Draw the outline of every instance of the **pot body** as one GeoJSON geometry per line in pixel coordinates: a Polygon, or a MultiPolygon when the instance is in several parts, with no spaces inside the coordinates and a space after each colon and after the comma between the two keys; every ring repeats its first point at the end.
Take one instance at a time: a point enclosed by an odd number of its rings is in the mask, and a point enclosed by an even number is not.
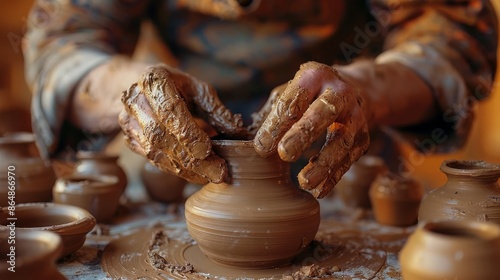
{"type": "Polygon", "coordinates": [[[118,185],[119,180],[116,176],[106,175],[70,175],[59,178],[56,182],[53,189],[54,202],[63,204],[67,204],[79,207],[84,209],[94,216],[97,222],[109,222],[113,217],[117,210],[119,205],[119,201],[122,191],[121,186],[118,185]]]}
{"type": "Polygon", "coordinates": [[[248,268],[267,268],[280,266],[286,264],[303,250],[313,239],[318,229],[320,220],[319,203],[311,194],[300,189],[291,181],[288,164],[280,160],[277,155],[266,158],[262,158],[255,153],[252,141],[222,140],[213,142],[213,150],[227,162],[231,179],[230,183],[215,184],[209,183],[188,198],[185,211],[188,231],[204,253],[213,260],[227,265],[248,268]]]}
{"type": "Polygon", "coordinates": [[[497,267],[500,263],[500,226],[494,223],[465,220],[466,221],[444,221],[421,224],[409,238],[400,253],[399,257],[402,275],[405,280],[436,279],[475,279],[500,279],[500,271],[497,267]]]}
{"type": "Polygon", "coordinates": [[[182,178],[175,175],[164,172],[159,169],[148,161],[143,165],[143,166],[140,172],[141,179],[144,186],[149,196],[152,200],[168,203],[173,202],[179,202],[183,200],[183,194],[187,181],[182,178]]]}
{"type": "Polygon", "coordinates": [[[412,178],[406,177],[402,177],[392,173],[388,172],[378,176],[371,185],[369,194],[375,218],[379,224],[394,226],[409,226],[417,223],[419,206],[423,196],[424,191],[423,187],[419,182],[412,178]]]}
{"type": "Polygon", "coordinates": [[[118,177],[118,187],[124,192],[128,183],[128,179],[124,170],[118,163],[119,157],[115,155],[111,155],[100,152],[86,151],[79,151],[77,154],[78,161],[75,167],[74,175],[79,175],[77,174],[86,175],[112,175],[118,177]]]}
{"type": "Polygon", "coordinates": [[[430,192],[422,201],[419,211],[419,222],[438,220],[465,220],[488,221],[494,222],[500,225],[500,188],[498,182],[500,175],[500,165],[481,161],[471,161],[449,160],[442,163],[441,167],[441,171],[447,175],[448,180],[443,186],[430,192]]]}
{"type": "Polygon", "coordinates": [[[0,175],[0,206],[7,206],[9,202],[9,191],[14,194],[16,203],[41,202],[48,202],[52,200],[52,188],[56,179],[54,171],[49,163],[42,160],[39,155],[34,140],[34,136],[29,133],[14,133],[0,138],[0,168],[2,171],[0,175]]]}
{"type": "Polygon", "coordinates": [[[371,203],[369,195],[369,190],[371,185],[377,176],[386,172],[387,169],[382,159],[379,157],[371,155],[364,155],[350,167],[350,169],[345,173],[337,184],[335,189],[339,196],[345,204],[351,207],[370,209],[371,207],[371,203]]]}

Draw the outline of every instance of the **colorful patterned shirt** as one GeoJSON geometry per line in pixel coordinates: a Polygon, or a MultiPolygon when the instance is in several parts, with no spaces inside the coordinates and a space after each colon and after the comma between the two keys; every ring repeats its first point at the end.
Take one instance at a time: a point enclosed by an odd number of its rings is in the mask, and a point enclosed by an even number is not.
{"type": "Polygon", "coordinates": [[[60,149],[60,137],[65,133],[67,108],[72,92],[79,81],[93,68],[117,55],[131,55],[137,43],[142,22],[148,20],[154,24],[163,40],[179,63],[177,67],[213,85],[227,104],[241,100],[263,100],[272,88],[292,78],[301,63],[312,60],[328,64],[345,64],[362,57],[374,58],[379,63],[397,61],[414,70],[430,87],[443,113],[441,122],[450,128],[456,142],[450,141],[445,147],[455,147],[465,140],[472,118],[470,102],[488,96],[496,69],[497,23],[493,6],[488,0],[319,0],[307,1],[289,0],[255,1],[247,7],[242,7],[234,0],[37,0],[29,14],[29,27],[23,44],[27,81],[33,92],[32,113],[34,130],[42,153],[48,156],[60,149]]]}

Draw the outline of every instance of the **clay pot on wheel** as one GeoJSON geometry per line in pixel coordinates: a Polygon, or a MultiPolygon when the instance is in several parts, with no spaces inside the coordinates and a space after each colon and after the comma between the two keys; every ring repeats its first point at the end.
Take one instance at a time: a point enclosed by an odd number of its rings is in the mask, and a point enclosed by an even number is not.
{"type": "Polygon", "coordinates": [[[140,173],[141,179],[148,194],[150,199],[166,203],[174,202],[178,202],[182,201],[184,197],[183,194],[187,181],[182,178],[175,175],[164,172],[159,169],[148,161],[143,165],[140,173]]]}
{"type": "Polygon", "coordinates": [[[33,134],[29,133],[12,133],[0,138],[0,170],[2,170],[0,174],[0,206],[8,206],[9,191],[13,191],[11,187],[15,187],[15,203],[40,202],[47,202],[52,200],[52,188],[56,179],[55,174],[50,164],[41,159],[35,144],[35,140],[33,134]]]}
{"type": "Polygon", "coordinates": [[[441,170],[447,177],[447,182],[441,187],[430,192],[422,201],[419,212],[419,222],[438,220],[465,220],[488,221],[494,222],[500,225],[500,187],[498,183],[500,176],[500,165],[483,161],[447,160],[442,163],[441,170]]]}
{"type": "Polygon", "coordinates": [[[117,177],[119,181],[118,184],[119,188],[122,189],[122,194],[125,190],[128,182],[126,174],[124,170],[118,163],[119,156],[107,154],[103,152],[91,151],[79,151],[77,154],[78,161],[75,167],[74,174],[79,174],[86,175],[84,174],[97,175],[112,175],[117,177]]]}
{"type": "Polygon", "coordinates": [[[386,172],[387,168],[382,158],[372,155],[365,155],[359,158],[342,177],[340,181],[337,184],[335,188],[339,196],[345,204],[351,207],[369,209],[371,208],[371,204],[369,194],[369,190],[371,185],[377,176],[386,172]]]}
{"type": "Polygon", "coordinates": [[[401,251],[399,258],[403,279],[408,280],[426,279],[430,280],[439,279],[500,279],[500,271],[498,267],[500,263],[500,226],[493,223],[465,220],[467,221],[441,221],[421,224],[417,229],[408,239],[401,251]]]}
{"type": "Polygon", "coordinates": [[[56,261],[61,255],[63,251],[62,241],[60,236],[54,233],[47,231],[19,231],[14,234],[15,239],[8,239],[12,236],[10,230],[0,230],[0,278],[14,280],[37,279],[50,279],[56,280],[67,279],[57,270],[56,261]],[[13,258],[15,264],[13,268],[15,272],[9,271],[11,258],[8,254],[14,253],[13,258]],[[8,240],[15,240],[15,243],[9,243],[8,240]],[[13,252],[11,246],[16,249],[13,252]]]}
{"type": "Polygon", "coordinates": [[[409,226],[417,223],[419,206],[423,196],[424,192],[423,186],[419,182],[412,178],[404,177],[389,172],[380,175],[375,179],[370,188],[370,198],[375,218],[379,224],[394,226],[409,226]]]}
{"type": "Polygon", "coordinates": [[[310,243],[318,230],[320,218],[319,203],[311,194],[300,189],[291,181],[288,163],[281,161],[277,155],[263,158],[256,154],[252,141],[226,140],[213,140],[214,152],[226,160],[231,178],[231,183],[214,184],[210,183],[187,199],[185,213],[188,231],[204,253],[214,261],[231,266],[250,268],[267,268],[280,266],[288,263],[310,243]]]}
{"type": "Polygon", "coordinates": [[[66,204],[76,206],[84,209],[91,213],[99,223],[107,222],[111,221],[119,206],[119,199],[121,195],[122,189],[116,176],[104,175],[70,175],[59,178],[54,185],[53,192],[54,202],[62,204],[66,204]]]}

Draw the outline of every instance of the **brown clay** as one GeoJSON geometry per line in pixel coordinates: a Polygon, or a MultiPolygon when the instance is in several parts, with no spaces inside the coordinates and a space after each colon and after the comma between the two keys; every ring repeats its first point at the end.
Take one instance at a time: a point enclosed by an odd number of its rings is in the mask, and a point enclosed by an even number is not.
{"type": "Polygon", "coordinates": [[[118,177],[118,185],[122,192],[122,194],[125,190],[128,182],[127,176],[123,168],[118,163],[119,156],[107,154],[103,152],[87,151],[79,151],[77,154],[78,161],[75,167],[74,174],[106,175],[112,175],[118,177]]]}
{"type": "Polygon", "coordinates": [[[335,187],[336,192],[345,204],[348,206],[357,208],[370,209],[371,205],[369,194],[370,186],[378,175],[385,173],[387,169],[382,158],[371,155],[364,155],[350,167],[350,168],[342,177],[335,187]]]}
{"type": "Polygon", "coordinates": [[[143,165],[140,173],[141,179],[150,199],[157,201],[168,203],[173,202],[179,202],[183,200],[183,192],[187,183],[185,179],[169,173],[164,172],[159,169],[148,161],[143,165]]]}
{"type": "Polygon", "coordinates": [[[14,234],[15,238],[15,243],[9,243],[10,230],[0,230],[0,279],[21,280],[30,279],[59,280],[66,279],[57,269],[56,264],[56,260],[60,257],[63,250],[62,241],[60,236],[54,233],[47,231],[19,231],[14,234]],[[14,249],[14,272],[7,270],[12,266],[8,263],[11,260],[8,254],[12,254],[11,245],[14,249]]]}
{"type": "Polygon", "coordinates": [[[497,267],[500,263],[500,226],[493,223],[465,220],[463,221],[445,221],[425,223],[418,227],[416,231],[411,235],[400,253],[400,263],[403,279],[408,280],[427,279],[431,280],[438,279],[500,279],[500,271],[497,267]]]}
{"type": "Polygon", "coordinates": [[[441,187],[430,192],[422,201],[419,212],[419,222],[438,220],[466,220],[489,221],[500,224],[500,187],[498,183],[500,176],[500,165],[483,161],[446,160],[441,164],[441,171],[447,175],[447,182],[441,187]]]}
{"type": "MultiPolygon", "coordinates": [[[[57,233],[62,237],[63,249],[62,256],[65,256],[79,249],[84,243],[86,238],[86,234],[94,228],[96,222],[93,216],[85,210],[74,206],[51,203],[28,203],[16,205],[15,213],[16,221],[16,232],[45,230],[57,233]]],[[[2,207],[0,213],[0,230],[4,230],[8,229],[10,215],[7,207],[2,207]]]]}
{"type": "Polygon", "coordinates": [[[378,223],[393,226],[409,226],[417,223],[419,206],[423,196],[424,192],[423,186],[419,182],[412,178],[408,177],[402,177],[392,173],[388,172],[378,176],[371,185],[369,193],[374,215],[378,223]]]}
{"type": "Polygon", "coordinates": [[[94,216],[98,223],[111,221],[119,206],[119,199],[122,192],[122,188],[119,184],[119,180],[116,176],[106,175],[69,175],[57,179],[53,191],[54,202],[62,204],[66,204],[76,206],[84,209],[94,216]]]}
{"type": "Polygon", "coordinates": [[[312,277],[351,279],[372,279],[384,264],[386,260],[384,252],[366,248],[352,247],[349,242],[343,242],[336,239],[331,243],[314,241],[300,254],[287,265],[279,267],[263,269],[234,267],[221,264],[207,257],[191,239],[167,236],[166,230],[146,228],[129,235],[115,239],[108,244],[103,253],[101,264],[104,271],[113,279],[122,277],[129,279],[155,279],[160,275],[165,278],[172,279],[225,279],[229,280],[244,279],[316,279],[312,277]]]}
{"type": "Polygon", "coordinates": [[[215,184],[210,183],[187,199],[185,212],[188,231],[197,242],[201,250],[211,259],[217,262],[232,266],[251,268],[266,268],[284,265],[306,248],[313,239],[318,229],[320,219],[319,203],[313,196],[294,185],[290,178],[289,164],[280,160],[277,155],[262,159],[255,151],[252,141],[226,140],[213,140],[213,150],[227,162],[231,179],[230,183],[215,184]]]}
{"type": "Polygon", "coordinates": [[[12,133],[0,138],[0,168],[2,171],[0,174],[0,206],[8,206],[9,182],[15,183],[15,203],[38,202],[47,202],[52,200],[52,188],[56,179],[55,174],[50,164],[43,161],[40,157],[36,148],[33,134],[29,133],[12,133]],[[11,171],[10,175],[7,171],[11,171]],[[9,181],[9,174],[11,177],[9,181]]]}

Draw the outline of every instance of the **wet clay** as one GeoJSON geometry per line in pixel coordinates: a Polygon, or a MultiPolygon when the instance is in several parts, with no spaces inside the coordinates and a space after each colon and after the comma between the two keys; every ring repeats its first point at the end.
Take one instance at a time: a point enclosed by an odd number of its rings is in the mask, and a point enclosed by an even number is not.
{"type": "Polygon", "coordinates": [[[365,248],[359,248],[346,243],[337,243],[333,244],[321,241],[314,241],[298,256],[292,260],[290,264],[281,267],[266,269],[246,269],[227,266],[214,262],[203,253],[194,241],[169,238],[164,230],[150,228],[152,229],[142,229],[133,234],[117,239],[108,244],[104,251],[102,258],[102,267],[110,277],[115,278],[123,277],[131,279],[163,277],[173,279],[239,279],[243,278],[264,279],[302,279],[310,277],[332,276],[345,279],[360,278],[373,278],[384,264],[386,259],[386,252],[365,248]]]}
{"type": "Polygon", "coordinates": [[[231,178],[229,183],[216,184],[210,183],[189,197],[185,205],[185,214],[188,231],[204,253],[215,262],[246,268],[271,268],[288,264],[293,258],[308,246],[318,230],[320,219],[319,203],[311,194],[298,188],[291,180],[288,163],[284,162],[276,155],[264,158],[256,153],[252,141],[234,140],[213,140],[213,148],[216,153],[226,160],[231,178]]]}
{"type": "Polygon", "coordinates": [[[500,224],[500,187],[498,183],[500,176],[500,165],[483,161],[447,160],[442,163],[441,170],[447,177],[447,182],[441,187],[430,192],[422,201],[418,215],[419,222],[438,220],[466,220],[489,221],[500,224]]]}

